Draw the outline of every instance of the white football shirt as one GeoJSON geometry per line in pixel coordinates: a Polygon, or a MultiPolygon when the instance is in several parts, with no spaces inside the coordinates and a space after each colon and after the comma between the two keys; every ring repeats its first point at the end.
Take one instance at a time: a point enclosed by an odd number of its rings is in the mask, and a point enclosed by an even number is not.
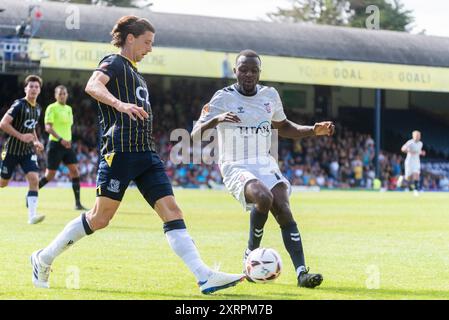
{"type": "Polygon", "coordinates": [[[246,96],[239,93],[235,84],[216,92],[209,103],[204,106],[200,117],[197,124],[205,122],[220,114],[233,111],[240,119],[242,123],[235,123],[225,122],[219,123],[217,127],[218,135],[219,163],[238,161],[256,158],[269,155],[271,144],[272,133],[271,122],[274,121],[278,122],[286,119],[281,100],[276,88],[258,85],[256,94],[252,96],[246,96]]]}
{"type": "Polygon", "coordinates": [[[423,147],[423,143],[420,141],[417,142],[412,139],[411,139],[407,141],[405,145],[407,149],[407,152],[406,161],[411,161],[416,162],[414,161],[419,161],[421,152],[423,147]]]}

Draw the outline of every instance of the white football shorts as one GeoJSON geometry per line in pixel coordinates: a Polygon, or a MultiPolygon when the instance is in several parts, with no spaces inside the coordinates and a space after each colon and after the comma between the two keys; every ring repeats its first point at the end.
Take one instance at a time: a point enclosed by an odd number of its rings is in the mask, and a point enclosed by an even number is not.
{"type": "Polygon", "coordinates": [[[291,194],[291,184],[282,174],[276,161],[272,156],[266,156],[255,158],[231,162],[226,162],[219,166],[223,179],[223,183],[232,196],[239,201],[245,210],[252,210],[253,204],[246,202],[244,191],[245,186],[248,181],[256,179],[261,182],[270,190],[279,183],[284,183],[288,186],[289,194],[291,194]]]}
{"type": "Polygon", "coordinates": [[[420,174],[420,161],[412,160],[408,160],[410,161],[405,160],[404,166],[405,170],[405,176],[408,177],[409,177],[414,173],[420,174]]]}

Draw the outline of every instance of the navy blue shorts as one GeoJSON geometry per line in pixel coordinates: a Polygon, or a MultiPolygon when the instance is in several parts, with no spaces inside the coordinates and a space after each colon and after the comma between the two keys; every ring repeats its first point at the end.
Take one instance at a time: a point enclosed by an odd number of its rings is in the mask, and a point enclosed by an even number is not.
{"type": "Polygon", "coordinates": [[[20,165],[25,174],[32,172],[39,172],[39,167],[37,161],[37,155],[35,154],[21,155],[21,156],[9,154],[2,154],[1,174],[1,178],[8,180],[10,179],[17,165],[20,165]]]}
{"type": "Polygon", "coordinates": [[[135,182],[139,190],[149,204],[153,207],[156,201],[166,196],[173,195],[173,191],[171,183],[166,173],[164,165],[157,153],[148,151],[149,152],[124,152],[107,154],[101,158],[97,178],[97,196],[104,196],[114,200],[121,201],[128,186],[131,181],[135,182]]]}

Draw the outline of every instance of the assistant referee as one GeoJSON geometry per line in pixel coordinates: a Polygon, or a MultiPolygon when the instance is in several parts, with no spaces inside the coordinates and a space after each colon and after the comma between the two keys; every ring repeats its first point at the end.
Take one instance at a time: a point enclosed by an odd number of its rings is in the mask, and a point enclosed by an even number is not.
{"type": "Polygon", "coordinates": [[[68,92],[66,87],[62,85],[58,85],[55,89],[55,102],[47,106],[44,119],[46,132],[49,133],[50,137],[47,147],[47,158],[48,164],[45,175],[39,182],[40,189],[53,179],[61,161],[68,167],[75,198],[75,210],[87,210],[82,205],[80,201],[80,181],[76,155],[72,147],[72,133],[71,128],[73,124],[73,115],[71,106],[66,104],[68,97],[68,92]]]}

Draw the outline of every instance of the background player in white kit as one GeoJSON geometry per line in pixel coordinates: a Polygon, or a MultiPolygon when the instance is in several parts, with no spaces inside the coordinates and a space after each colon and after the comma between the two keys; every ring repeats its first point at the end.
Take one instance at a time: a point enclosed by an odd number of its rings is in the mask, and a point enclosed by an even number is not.
{"type": "MultiPolygon", "coordinates": [[[[421,149],[423,148],[423,144],[421,140],[421,132],[416,130],[412,132],[412,139],[408,140],[401,148],[401,151],[407,154],[404,164],[405,174],[405,179],[407,182],[409,189],[414,191],[414,195],[418,195],[419,188],[420,175],[420,156],[425,156],[425,151],[421,149]]],[[[403,178],[401,175],[398,179],[398,187],[401,187],[403,182],[403,178]]]]}
{"type": "Polygon", "coordinates": [[[320,285],[323,279],[321,274],[310,274],[306,268],[300,234],[289,205],[290,183],[282,174],[276,161],[269,153],[273,126],[280,136],[294,139],[309,136],[332,135],[335,127],[332,122],[321,122],[311,126],[301,126],[290,121],[285,116],[281,100],[276,89],[258,84],[261,68],[261,60],[257,53],[251,50],[243,50],[237,57],[234,72],[237,79],[237,83],[216,92],[210,102],[204,106],[201,116],[192,131],[192,138],[197,139],[197,135],[205,130],[216,127],[218,131],[219,163],[224,184],[229,191],[250,212],[250,230],[248,246],[245,252],[245,258],[253,250],[260,246],[264,227],[270,210],[281,228],[284,244],[293,262],[298,280],[298,286],[312,288],[320,285]]]}

